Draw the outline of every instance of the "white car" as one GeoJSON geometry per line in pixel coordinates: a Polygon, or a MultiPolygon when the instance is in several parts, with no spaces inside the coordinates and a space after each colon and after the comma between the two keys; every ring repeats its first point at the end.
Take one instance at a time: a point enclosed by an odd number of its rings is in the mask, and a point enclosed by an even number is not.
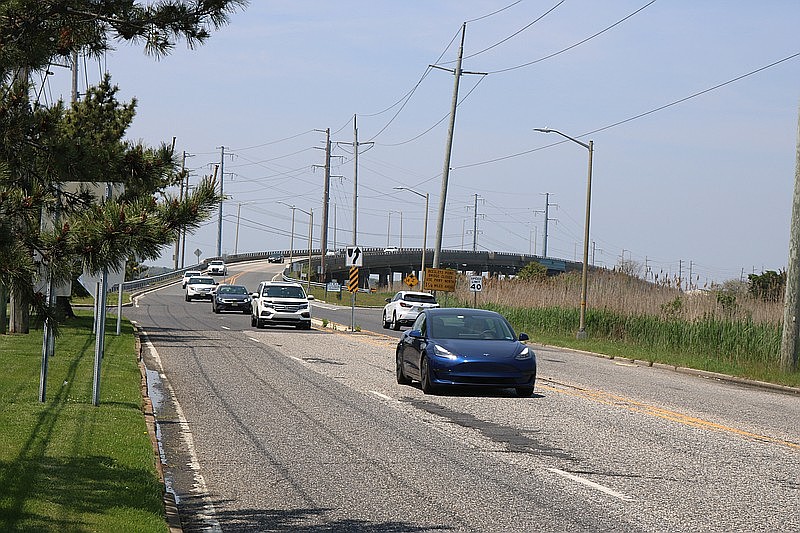
{"type": "Polygon", "coordinates": [[[187,302],[196,299],[206,299],[211,300],[218,283],[212,277],[201,275],[190,277],[186,285],[185,299],[187,302]]]}
{"type": "Polygon", "coordinates": [[[307,295],[300,284],[292,282],[261,281],[256,292],[251,294],[251,327],[262,328],[269,324],[280,325],[293,325],[298,329],[311,329],[311,310],[310,301],[315,299],[313,295],[307,295]]]}
{"type": "Polygon", "coordinates": [[[210,275],[227,275],[227,266],[223,260],[213,260],[208,264],[207,273],[210,275]]]}
{"type": "Polygon", "coordinates": [[[187,283],[190,278],[196,276],[202,276],[202,272],[198,270],[188,270],[184,272],[182,280],[182,288],[186,288],[187,283]]]}
{"type": "Polygon", "coordinates": [[[384,308],[383,312],[382,323],[384,329],[391,328],[395,330],[399,330],[401,325],[409,325],[413,324],[422,309],[440,307],[433,295],[425,292],[403,291],[398,291],[392,299],[391,297],[386,299],[387,304],[384,308]]]}

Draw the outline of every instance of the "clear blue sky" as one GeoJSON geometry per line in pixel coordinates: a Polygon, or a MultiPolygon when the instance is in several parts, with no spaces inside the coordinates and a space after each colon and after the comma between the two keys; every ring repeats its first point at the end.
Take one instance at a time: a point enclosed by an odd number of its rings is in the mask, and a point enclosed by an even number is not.
{"type": "MultiPolygon", "coordinates": [[[[433,245],[440,190],[453,75],[427,65],[454,66],[461,23],[467,21],[463,69],[490,74],[462,76],[448,193],[443,248],[472,247],[473,204],[474,194],[479,194],[477,248],[513,252],[542,251],[544,192],[552,193],[548,255],[581,260],[588,151],[578,145],[532,130],[546,126],[595,144],[591,233],[597,265],[615,266],[621,256],[650,266],[655,273],[676,275],[682,259],[685,279],[691,261],[695,282],[722,281],[755,271],[786,267],[800,95],[800,56],[670,107],[614,127],[608,126],[701,92],[800,52],[800,1],[731,1],[565,0],[509,0],[282,2],[256,0],[202,47],[190,52],[182,42],[171,55],[157,61],[124,44],[100,63],[91,60],[83,72],[92,84],[106,67],[126,100],[136,96],[140,107],[129,138],[154,145],[176,138],[176,150],[195,154],[186,160],[194,182],[218,163],[220,145],[235,155],[225,161],[225,191],[223,252],[234,252],[237,214],[240,202],[238,252],[289,248],[291,211],[279,201],[314,210],[317,225],[321,219],[323,174],[324,134],[313,130],[330,128],[334,145],[333,174],[329,241],[342,248],[352,240],[353,114],[358,115],[359,141],[375,143],[359,157],[359,243],[363,246],[400,246],[400,214],[402,210],[403,247],[421,247],[424,201],[393,186],[407,186],[431,195],[428,245],[433,245]],[[645,6],[641,11],[598,36],[593,36],[645,6]]],[[[187,265],[198,247],[206,258],[216,253],[216,217],[187,240],[187,265]]],[[[295,247],[306,247],[307,217],[297,211],[295,247]]],[[[59,72],[47,94],[69,96],[64,74],[59,72]]],[[[171,249],[156,263],[171,264],[171,249]]]]}

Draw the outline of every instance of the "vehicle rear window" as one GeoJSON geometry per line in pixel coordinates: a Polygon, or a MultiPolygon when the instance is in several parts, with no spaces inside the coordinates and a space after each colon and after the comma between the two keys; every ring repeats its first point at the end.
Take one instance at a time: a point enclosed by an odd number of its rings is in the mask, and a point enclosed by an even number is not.
{"type": "Polygon", "coordinates": [[[215,282],[213,278],[203,277],[191,277],[189,280],[189,284],[209,284],[213,285],[215,282]]]}
{"type": "Polygon", "coordinates": [[[433,304],[437,303],[435,297],[432,295],[424,295],[406,294],[403,299],[408,302],[425,303],[429,303],[433,304]]]}
{"type": "Polygon", "coordinates": [[[218,293],[223,294],[242,294],[240,295],[248,294],[246,287],[240,286],[228,286],[224,287],[220,287],[218,290],[218,293]]]}

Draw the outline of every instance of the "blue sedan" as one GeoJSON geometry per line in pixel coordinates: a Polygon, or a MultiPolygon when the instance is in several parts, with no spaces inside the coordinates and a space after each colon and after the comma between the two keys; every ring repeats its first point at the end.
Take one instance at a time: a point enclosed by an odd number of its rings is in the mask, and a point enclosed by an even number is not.
{"type": "Polygon", "coordinates": [[[432,308],[423,310],[418,316],[411,329],[403,333],[396,350],[396,377],[398,384],[410,384],[413,379],[419,381],[423,392],[427,394],[435,393],[441,386],[454,385],[485,386],[499,388],[514,388],[519,397],[530,397],[533,393],[536,375],[536,359],[533,350],[521,342],[530,338],[523,332],[517,337],[508,321],[501,314],[491,311],[463,308],[432,308]]]}

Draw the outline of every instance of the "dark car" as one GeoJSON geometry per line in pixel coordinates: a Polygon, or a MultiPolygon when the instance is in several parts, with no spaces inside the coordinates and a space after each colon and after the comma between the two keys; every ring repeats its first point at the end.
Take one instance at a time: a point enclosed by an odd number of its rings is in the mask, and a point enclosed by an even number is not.
{"type": "Polygon", "coordinates": [[[427,394],[435,393],[440,387],[454,385],[482,386],[500,388],[514,388],[519,397],[530,397],[533,393],[536,375],[536,359],[534,351],[521,342],[529,339],[527,334],[521,333],[517,336],[508,321],[500,314],[492,311],[464,308],[427,308],[420,312],[411,329],[403,333],[396,348],[396,377],[398,384],[410,384],[412,379],[420,382],[423,392],[427,394]]]}
{"type": "Polygon", "coordinates": [[[284,257],[282,254],[278,253],[273,253],[268,256],[268,262],[271,263],[283,263],[284,261],[284,257]]]}
{"type": "Polygon", "coordinates": [[[247,314],[251,313],[251,297],[246,287],[238,285],[222,284],[217,287],[212,300],[212,312],[217,313],[224,311],[238,311],[247,314]]]}

